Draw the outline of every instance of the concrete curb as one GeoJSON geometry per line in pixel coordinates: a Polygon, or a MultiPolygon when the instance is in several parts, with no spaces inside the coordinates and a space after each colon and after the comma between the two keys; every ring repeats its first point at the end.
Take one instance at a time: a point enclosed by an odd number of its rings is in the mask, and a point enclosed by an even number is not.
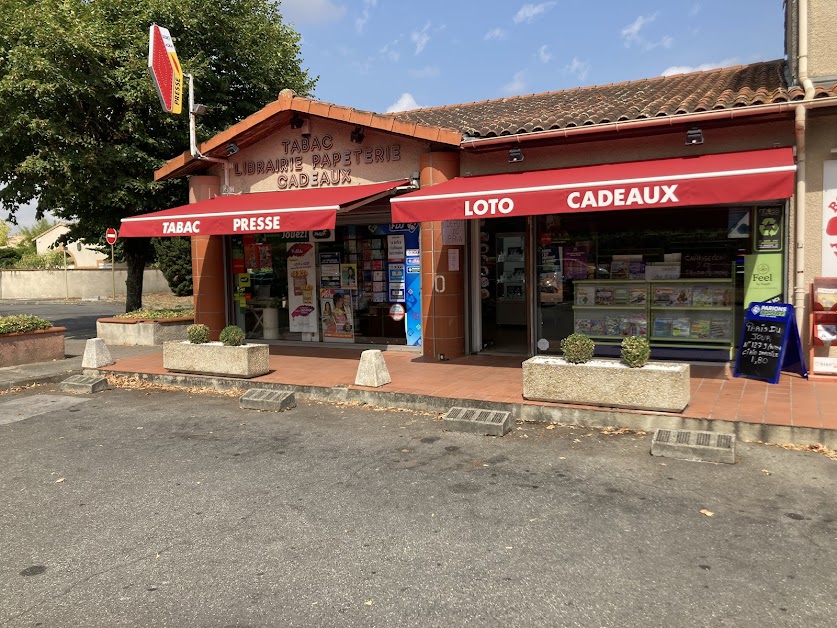
{"type": "Polygon", "coordinates": [[[749,423],[723,420],[690,418],[658,413],[630,412],[617,409],[596,409],[517,403],[507,403],[351,388],[342,386],[328,387],[289,385],[190,375],[158,374],[97,370],[89,370],[85,372],[126,377],[136,377],[144,381],[178,387],[210,388],[220,391],[244,388],[259,388],[294,392],[299,397],[316,401],[362,403],[381,407],[403,409],[444,414],[453,406],[475,407],[510,412],[512,419],[530,422],[557,423],[597,428],[608,427],[641,430],[650,433],[658,429],[689,430],[734,434],[739,441],[803,445],[821,444],[830,449],[837,449],[837,430],[749,423]]]}

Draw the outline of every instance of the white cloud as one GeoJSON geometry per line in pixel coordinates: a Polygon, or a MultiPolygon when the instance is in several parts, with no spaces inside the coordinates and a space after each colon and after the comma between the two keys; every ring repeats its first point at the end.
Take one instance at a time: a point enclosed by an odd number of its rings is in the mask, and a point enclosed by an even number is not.
{"type": "Polygon", "coordinates": [[[507,38],[507,33],[503,28],[498,27],[491,30],[486,33],[483,38],[485,40],[502,40],[507,38]]]}
{"type": "Polygon", "coordinates": [[[502,86],[501,91],[508,95],[516,95],[522,93],[525,89],[527,85],[525,78],[525,71],[520,71],[515,73],[511,81],[502,86]]]}
{"type": "Polygon", "coordinates": [[[415,54],[418,55],[423,51],[429,42],[430,36],[428,32],[432,23],[428,22],[421,30],[411,32],[410,37],[411,41],[415,44],[415,54]]]}
{"type": "Polygon", "coordinates": [[[649,51],[659,47],[670,48],[674,41],[671,36],[665,35],[660,39],[656,41],[650,41],[643,36],[642,32],[645,27],[656,20],[657,13],[647,16],[638,16],[636,20],[622,29],[621,34],[625,47],[630,47],[634,44],[646,51],[649,51]]]}
{"type": "Polygon", "coordinates": [[[564,71],[574,76],[580,81],[585,81],[589,73],[591,66],[589,62],[581,60],[576,57],[574,57],[570,63],[564,67],[564,71]]]}
{"type": "Polygon", "coordinates": [[[415,69],[409,70],[410,76],[417,78],[431,78],[439,76],[440,72],[438,66],[424,66],[426,67],[415,69]]]}
{"type": "Polygon", "coordinates": [[[355,19],[355,28],[358,33],[362,33],[371,15],[372,10],[377,6],[377,0],[363,0],[363,8],[360,16],[355,19]]]}
{"type": "Polygon", "coordinates": [[[387,113],[391,113],[405,111],[422,108],[422,106],[417,104],[413,96],[409,92],[405,92],[400,96],[398,100],[387,108],[387,113]]]}
{"type": "Polygon", "coordinates": [[[332,0],[283,0],[280,10],[284,18],[291,22],[298,24],[300,23],[317,24],[340,20],[346,12],[346,7],[332,0]]]}
{"type": "Polygon", "coordinates": [[[734,57],[721,60],[720,62],[714,63],[706,63],[695,66],[671,66],[662,72],[660,76],[669,76],[677,74],[689,73],[699,71],[703,71],[732,66],[741,64],[739,59],[734,57]]]}
{"type": "Polygon", "coordinates": [[[538,4],[524,4],[518,11],[513,18],[514,23],[519,24],[524,22],[529,23],[533,22],[535,18],[544,13],[557,3],[551,1],[538,4]]]}
{"type": "Polygon", "coordinates": [[[548,45],[542,45],[538,51],[538,57],[541,62],[545,64],[552,60],[553,56],[549,49],[548,45]]]}
{"type": "Polygon", "coordinates": [[[379,52],[388,59],[396,64],[400,59],[400,52],[397,47],[400,41],[397,38],[395,41],[389,42],[382,47],[379,52]]]}

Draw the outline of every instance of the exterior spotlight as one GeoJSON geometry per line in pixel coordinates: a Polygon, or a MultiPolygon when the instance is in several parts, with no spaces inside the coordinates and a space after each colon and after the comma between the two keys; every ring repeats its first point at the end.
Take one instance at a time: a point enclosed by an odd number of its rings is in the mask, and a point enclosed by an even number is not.
{"type": "Polygon", "coordinates": [[[685,145],[699,145],[704,143],[702,132],[699,128],[693,127],[687,131],[685,145]]]}
{"type": "Polygon", "coordinates": [[[524,156],[523,152],[521,148],[516,146],[509,149],[509,163],[516,163],[524,161],[524,156]]]}
{"type": "Polygon", "coordinates": [[[295,112],[290,119],[290,129],[299,129],[304,125],[304,120],[295,112]]]}
{"type": "Polygon", "coordinates": [[[226,146],[226,153],[229,158],[239,152],[239,148],[233,141],[226,146]]]}
{"type": "Polygon", "coordinates": [[[354,130],[350,133],[350,141],[354,143],[360,144],[364,141],[365,137],[361,126],[356,126],[354,130]]]}

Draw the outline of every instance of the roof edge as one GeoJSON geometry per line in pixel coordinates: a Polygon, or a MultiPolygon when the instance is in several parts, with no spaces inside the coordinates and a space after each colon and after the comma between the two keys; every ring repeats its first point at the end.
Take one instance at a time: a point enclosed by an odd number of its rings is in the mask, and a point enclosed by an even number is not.
{"type": "MultiPolygon", "coordinates": [[[[198,150],[205,156],[223,157],[223,147],[232,142],[241,134],[286,112],[297,112],[348,124],[355,124],[369,129],[411,137],[416,139],[458,147],[462,139],[461,131],[449,128],[425,125],[397,120],[389,116],[361,110],[298,96],[293,90],[287,89],[281,91],[277,99],[251,115],[199,145],[198,150]],[[218,151],[220,155],[211,155],[218,151]]],[[[189,173],[182,171],[200,160],[192,156],[188,150],[169,160],[161,167],[154,171],[155,182],[179,177],[189,173]]]]}

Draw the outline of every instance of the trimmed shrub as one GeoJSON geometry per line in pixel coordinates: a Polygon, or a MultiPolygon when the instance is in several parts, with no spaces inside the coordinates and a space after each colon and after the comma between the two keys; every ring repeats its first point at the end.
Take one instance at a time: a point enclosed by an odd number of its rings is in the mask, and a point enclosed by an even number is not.
{"type": "Polygon", "coordinates": [[[187,336],[190,343],[195,344],[203,344],[209,342],[210,331],[207,325],[203,324],[192,324],[187,329],[187,336]]]}
{"type": "Polygon", "coordinates": [[[584,334],[577,333],[573,333],[561,341],[560,346],[565,360],[570,363],[579,364],[585,363],[592,359],[595,347],[595,344],[591,338],[584,334]]]}
{"type": "Polygon", "coordinates": [[[114,316],[114,318],[138,319],[161,319],[184,318],[194,317],[195,313],[194,308],[178,309],[163,309],[143,308],[114,316]]]}
{"type": "Polygon", "coordinates": [[[50,329],[53,326],[51,322],[42,318],[32,315],[23,314],[19,315],[15,315],[0,317],[0,334],[21,333],[50,329]]]}
{"type": "Polygon", "coordinates": [[[636,368],[642,367],[648,362],[650,355],[650,348],[648,338],[641,336],[630,336],[623,339],[621,346],[621,358],[629,367],[636,368]]]}
{"type": "Polygon", "coordinates": [[[231,325],[224,328],[219,335],[219,339],[224,345],[231,346],[239,346],[243,344],[245,339],[245,333],[239,326],[231,325]]]}

